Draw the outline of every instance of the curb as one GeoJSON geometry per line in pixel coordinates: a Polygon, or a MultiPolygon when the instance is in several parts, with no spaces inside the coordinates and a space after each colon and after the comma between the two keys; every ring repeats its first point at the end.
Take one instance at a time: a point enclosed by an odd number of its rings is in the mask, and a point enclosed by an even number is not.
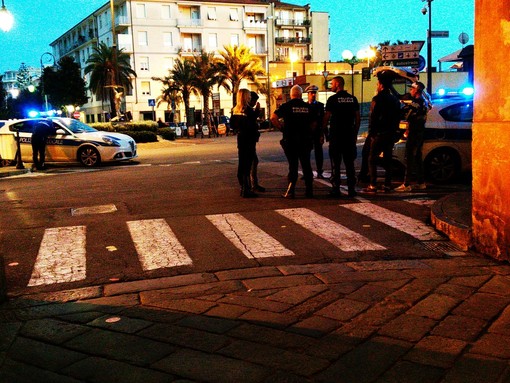
{"type": "Polygon", "coordinates": [[[0,178],[3,177],[7,177],[24,174],[28,173],[31,170],[27,168],[23,169],[17,169],[13,167],[12,169],[1,167],[0,170],[0,178]]]}
{"type": "Polygon", "coordinates": [[[434,227],[448,236],[450,240],[460,247],[464,252],[473,247],[472,228],[470,216],[466,219],[466,215],[471,213],[471,192],[459,192],[444,197],[435,202],[432,206],[431,211],[431,222],[434,227]]]}

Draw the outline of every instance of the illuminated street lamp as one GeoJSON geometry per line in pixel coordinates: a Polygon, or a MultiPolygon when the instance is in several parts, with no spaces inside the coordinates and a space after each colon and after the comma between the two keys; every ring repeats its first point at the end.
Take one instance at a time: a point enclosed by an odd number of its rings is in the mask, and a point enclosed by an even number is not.
{"type": "Polygon", "coordinates": [[[0,29],[5,32],[9,32],[12,27],[14,23],[14,19],[13,15],[9,12],[5,6],[4,1],[5,0],[2,0],[2,5],[0,9],[0,29]]]}
{"type": "Polygon", "coordinates": [[[344,50],[342,53],[342,57],[344,62],[349,64],[351,67],[351,91],[354,95],[354,66],[358,61],[351,51],[349,50],[344,50]]]}
{"type": "MultiPolygon", "coordinates": [[[[367,69],[370,73],[370,61],[374,56],[375,58],[375,53],[374,49],[370,48],[366,49],[362,49],[358,51],[357,56],[360,60],[368,59],[367,60],[367,69]]],[[[361,104],[363,104],[363,96],[364,76],[362,73],[361,84],[361,104]]]]}

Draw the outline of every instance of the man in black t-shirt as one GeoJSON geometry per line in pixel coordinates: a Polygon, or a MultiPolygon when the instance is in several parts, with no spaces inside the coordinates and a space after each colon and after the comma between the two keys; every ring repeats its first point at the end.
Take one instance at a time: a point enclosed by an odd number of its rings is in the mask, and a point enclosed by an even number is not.
{"type": "Polygon", "coordinates": [[[305,89],[305,93],[308,93],[308,103],[309,103],[312,115],[312,125],[313,145],[313,149],[315,158],[315,162],[317,170],[317,178],[324,179],[323,172],[323,152],[324,136],[323,123],[325,111],[324,110],[324,103],[317,101],[317,97],[318,87],[314,85],[310,85],[305,89]]]}
{"type": "Polygon", "coordinates": [[[291,88],[290,92],[291,100],[281,105],[271,116],[271,123],[284,133],[281,143],[289,164],[288,182],[289,182],[287,190],[282,196],[286,198],[294,198],[295,192],[295,188],[298,177],[298,167],[300,162],[303,173],[306,187],[306,197],[313,197],[313,175],[310,161],[310,157],[312,146],[312,136],[311,115],[309,105],[302,100],[302,88],[296,85],[291,88]],[[284,122],[283,127],[279,120],[281,117],[284,122]]]}
{"type": "Polygon", "coordinates": [[[333,96],[329,97],[326,104],[326,112],[324,118],[324,126],[330,125],[329,134],[329,153],[332,164],[332,189],[330,195],[334,197],[340,196],[340,166],[343,158],[346,170],[348,189],[348,196],[353,198],[356,194],[355,187],[356,181],[354,163],[356,156],[356,146],[357,136],[360,125],[360,113],[359,104],[357,98],[344,90],[345,81],[340,75],[332,79],[331,86],[333,91],[336,92],[333,96]]]}

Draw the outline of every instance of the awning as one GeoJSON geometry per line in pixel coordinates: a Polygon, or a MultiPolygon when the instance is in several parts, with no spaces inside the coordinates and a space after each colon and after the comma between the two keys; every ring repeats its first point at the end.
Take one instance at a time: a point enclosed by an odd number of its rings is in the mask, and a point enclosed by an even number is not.
{"type": "Polygon", "coordinates": [[[462,49],[460,49],[450,54],[439,59],[438,58],[438,62],[453,62],[462,61],[462,58],[459,57],[460,52],[461,54],[462,49]]]}

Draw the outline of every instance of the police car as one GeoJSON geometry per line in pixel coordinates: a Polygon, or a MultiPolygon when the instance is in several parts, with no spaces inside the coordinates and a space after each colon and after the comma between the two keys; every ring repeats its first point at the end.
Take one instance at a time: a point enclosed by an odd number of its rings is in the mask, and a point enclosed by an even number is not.
{"type": "Polygon", "coordinates": [[[129,160],[137,157],[137,147],[134,139],[127,135],[119,133],[99,131],[75,119],[55,117],[57,118],[37,118],[7,121],[0,129],[0,153],[3,159],[14,160],[16,152],[16,144],[15,138],[19,131],[19,134],[22,162],[32,162],[32,155],[31,138],[34,127],[40,121],[51,122],[56,130],[56,135],[48,137],[46,149],[46,162],[78,162],[87,167],[96,166],[103,162],[108,162],[129,160]]]}
{"type": "MultiPolygon", "coordinates": [[[[438,183],[446,183],[454,180],[462,173],[471,171],[471,148],[472,136],[473,102],[472,96],[453,96],[433,99],[433,108],[428,112],[422,153],[425,175],[428,180],[438,183]]],[[[405,166],[405,136],[394,145],[393,157],[400,165],[405,166]]]]}

